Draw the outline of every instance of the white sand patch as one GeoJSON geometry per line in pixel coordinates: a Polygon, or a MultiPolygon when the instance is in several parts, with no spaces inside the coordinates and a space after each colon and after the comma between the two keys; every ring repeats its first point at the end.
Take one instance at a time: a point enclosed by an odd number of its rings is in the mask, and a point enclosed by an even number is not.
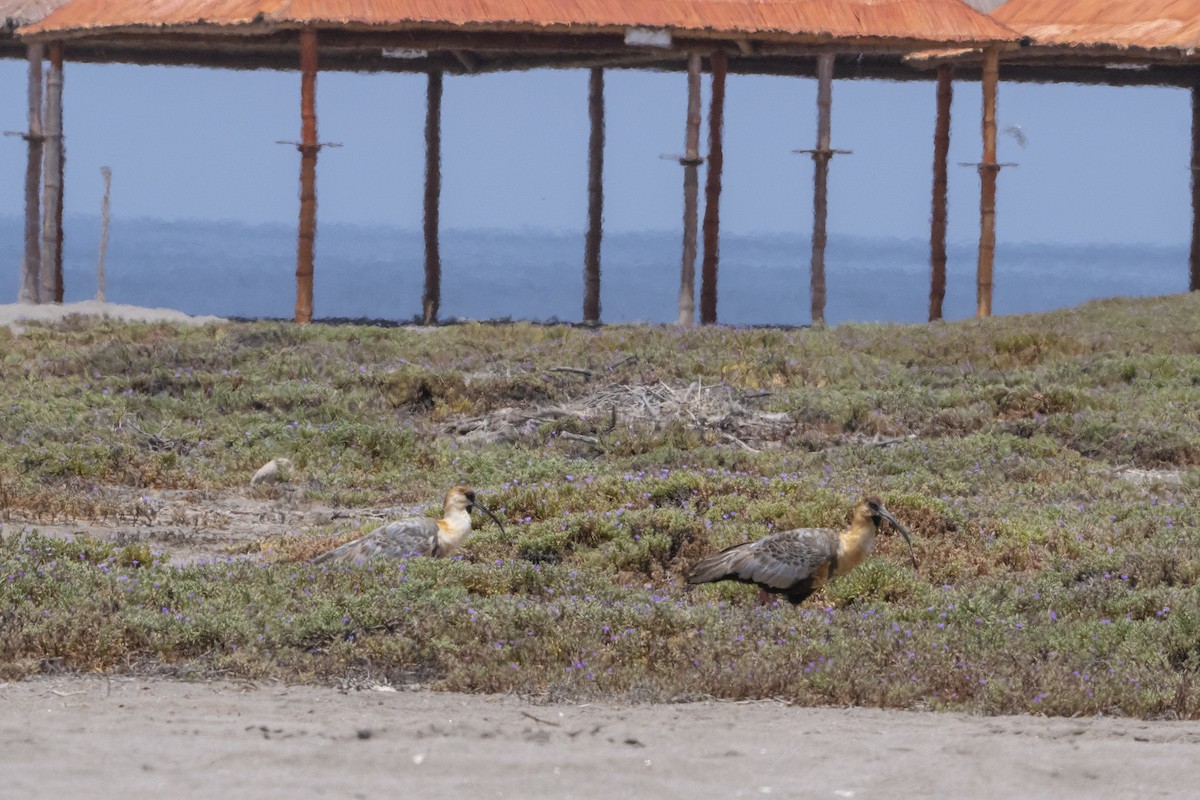
{"type": "Polygon", "coordinates": [[[180,311],[166,308],[152,308],[89,300],[72,303],[54,304],[36,304],[20,303],[0,305],[0,325],[6,325],[16,333],[20,333],[25,329],[21,322],[56,322],[73,315],[95,316],[128,321],[153,322],[173,322],[187,324],[205,324],[226,322],[223,318],[212,316],[192,316],[180,311]]]}
{"type": "Polygon", "coordinates": [[[1159,483],[1176,486],[1184,485],[1184,470],[1172,469],[1143,469],[1128,467],[1117,470],[1115,474],[1119,477],[1130,482],[1143,485],[1159,483]]]}

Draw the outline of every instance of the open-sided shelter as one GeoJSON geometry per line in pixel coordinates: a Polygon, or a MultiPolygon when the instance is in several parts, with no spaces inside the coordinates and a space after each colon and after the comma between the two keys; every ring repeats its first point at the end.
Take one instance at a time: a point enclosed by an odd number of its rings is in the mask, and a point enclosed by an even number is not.
{"type": "MultiPolygon", "coordinates": [[[[1192,171],[1192,240],[1189,261],[1189,289],[1200,292],[1200,180],[1196,180],[1200,162],[1200,0],[1008,0],[992,10],[991,15],[1021,36],[1021,47],[1007,49],[1000,55],[1007,80],[1098,84],[1118,86],[1168,86],[1190,88],[1192,99],[1192,150],[1189,163],[1192,171]]],[[[964,71],[972,70],[980,63],[980,52],[972,48],[921,54],[920,61],[939,60],[964,71]]]]}
{"type": "MultiPolygon", "coordinates": [[[[593,137],[590,196],[594,210],[600,201],[598,161],[602,152],[602,67],[688,69],[689,107],[682,164],[685,168],[684,254],[681,268],[680,321],[692,321],[698,183],[701,63],[708,56],[714,83],[706,221],[716,255],[716,201],[719,196],[719,104],[727,62],[751,71],[816,69],[820,81],[817,147],[810,151],[816,164],[812,279],[814,321],[821,322],[824,302],[824,182],[832,150],[829,140],[830,87],[836,55],[842,53],[867,61],[879,59],[898,70],[900,55],[922,49],[952,46],[981,48],[990,54],[1016,41],[1013,32],[958,0],[571,0],[496,0],[466,3],[449,0],[199,0],[74,0],[41,21],[20,29],[29,42],[61,42],[70,54],[121,50],[141,61],[258,66],[301,65],[301,202],[297,270],[296,321],[311,320],[316,164],[319,148],[314,96],[319,54],[323,69],[406,69],[430,74],[427,143],[425,320],[436,320],[438,297],[436,251],[437,165],[441,126],[437,121],[443,73],[542,67],[592,67],[593,137]]],[[[598,271],[599,213],[590,213],[588,262],[585,266],[585,321],[598,321],[598,271]]],[[[710,309],[701,307],[701,320],[715,321],[715,260],[710,309]]],[[[708,306],[708,289],[702,291],[702,306],[708,306]]]]}

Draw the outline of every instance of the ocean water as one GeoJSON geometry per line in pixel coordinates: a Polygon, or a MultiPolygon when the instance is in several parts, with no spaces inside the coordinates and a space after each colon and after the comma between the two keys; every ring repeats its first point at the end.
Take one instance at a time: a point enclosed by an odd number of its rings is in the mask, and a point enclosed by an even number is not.
{"type": "MultiPolygon", "coordinates": [[[[295,299],[295,227],[283,224],[249,226],[240,223],[117,219],[112,222],[106,260],[107,299],[111,302],[179,309],[189,313],[244,317],[292,318],[295,299]]],[[[451,230],[442,232],[442,319],[516,319],[572,322],[582,319],[583,232],[451,230]]],[[[1000,242],[997,248],[993,310],[997,314],[1027,313],[1072,306],[1096,298],[1167,294],[1188,290],[1187,245],[1146,244],[1092,246],[1000,242]]],[[[323,223],[318,232],[314,281],[314,316],[410,321],[420,314],[423,285],[423,245],[419,230],[323,223]]],[[[922,322],[927,319],[929,286],[928,243],[922,240],[877,239],[831,234],[826,256],[828,322],[922,322]]],[[[724,235],[721,242],[718,311],[719,322],[740,325],[802,325],[810,323],[809,267],[811,240],[801,234],[724,235]]],[[[604,322],[670,322],[676,319],[682,237],[672,232],[607,233],[602,246],[601,315],[604,322]]],[[[64,276],[66,301],[94,298],[100,224],[97,217],[68,217],[65,227],[64,276]]],[[[974,316],[976,243],[950,243],[944,317],[951,320],[974,316]]],[[[16,301],[22,248],[20,219],[0,219],[0,245],[10,277],[3,302],[16,301]]],[[[700,262],[698,258],[696,298],[698,307],[700,262]]]]}

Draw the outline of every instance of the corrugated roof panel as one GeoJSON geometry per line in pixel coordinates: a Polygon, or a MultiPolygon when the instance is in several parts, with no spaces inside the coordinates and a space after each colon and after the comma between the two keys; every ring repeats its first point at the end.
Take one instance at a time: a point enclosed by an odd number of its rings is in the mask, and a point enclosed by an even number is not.
{"type": "Polygon", "coordinates": [[[1009,0],[994,12],[993,16],[1021,34],[1032,38],[1037,45],[1050,46],[1159,49],[1184,49],[1200,47],[1200,0],[1009,0]]]}
{"type": "Polygon", "coordinates": [[[290,0],[76,0],[23,32],[67,34],[112,29],[179,27],[200,24],[241,27],[253,24],[288,26],[303,24],[362,26],[391,29],[417,25],[512,28],[575,27],[594,29],[640,26],[737,34],[770,33],[845,38],[915,39],[932,43],[985,42],[1013,40],[1013,34],[987,16],[976,12],[960,0],[290,0]]]}

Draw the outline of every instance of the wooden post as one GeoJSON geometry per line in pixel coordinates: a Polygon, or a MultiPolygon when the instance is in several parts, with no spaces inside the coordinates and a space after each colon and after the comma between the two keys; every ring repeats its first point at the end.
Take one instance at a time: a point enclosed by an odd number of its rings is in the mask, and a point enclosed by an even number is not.
{"type": "Polygon", "coordinates": [[[311,322],[313,310],[313,280],[316,225],[316,190],[315,185],[317,156],[319,151],[315,95],[318,64],[317,33],[315,29],[306,26],[299,33],[301,72],[301,116],[302,122],[301,141],[298,147],[301,154],[300,207],[296,276],[297,284],[297,295],[295,311],[295,323],[306,324],[311,322]]]}
{"type": "Polygon", "coordinates": [[[599,324],[601,313],[600,288],[601,250],[603,211],[603,160],[605,140],[604,99],[604,73],[602,68],[592,68],[590,72],[588,102],[590,129],[588,152],[588,225],[585,239],[583,321],[588,324],[599,324]]]}
{"type": "Polygon", "coordinates": [[[45,117],[44,182],[43,188],[42,253],[40,272],[40,295],[42,302],[62,302],[63,295],[61,254],[60,250],[62,213],[61,214],[63,160],[62,141],[62,128],[63,46],[59,41],[49,45],[50,67],[46,77],[45,117]]]}
{"type": "Polygon", "coordinates": [[[428,72],[425,137],[426,147],[424,207],[425,281],[422,305],[422,322],[425,326],[437,324],[440,302],[440,283],[441,271],[439,245],[439,222],[441,177],[441,106],[443,91],[443,74],[439,69],[428,72]]]}
{"type": "Polygon", "coordinates": [[[110,217],[111,170],[108,166],[104,166],[100,169],[104,183],[104,191],[101,209],[101,230],[97,268],[97,292],[96,299],[103,303],[106,299],[106,285],[105,262],[107,248],[110,217]]]}
{"type": "Polygon", "coordinates": [[[977,276],[977,317],[984,318],[991,315],[993,287],[993,273],[995,249],[995,210],[997,177],[1000,167],[997,161],[997,135],[996,114],[999,67],[999,48],[988,48],[984,55],[982,82],[983,110],[982,119],[983,157],[978,169],[981,177],[981,218],[977,276]]]}
{"type": "Polygon", "coordinates": [[[1192,87],[1191,93],[1192,105],[1192,146],[1191,163],[1192,177],[1191,184],[1193,217],[1191,246],[1189,262],[1190,272],[1189,291],[1200,291],[1200,171],[1200,121],[1200,85],[1192,87]]]}
{"type": "Polygon", "coordinates": [[[64,128],[61,97],[61,87],[63,79],[63,44],[57,43],[56,53],[52,54],[52,60],[56,63],[59,74],[60,98],[58,113],[59,141],[60,156],[57,168],[58,176],[58,197],[55,222],[56,236],[55,270],[56,280],[56,293],[55,302],[62,303],[64,298],[63,264],[64,252],[64,227],[63,223],[65,192],[65,139],[62,133],[64,128]]]}
{"type": "Polygon", "coordinates": [[[681,269],[681,279],[678,303],[678,324],[690,326],[695,322],[695,263],[697,251],[698,204],[698,168],[702,161],[699,152],[701,113],[700,80],[701,58],[697,52],[691,52],[688,61],[688,99],[685,144],[685,152],[680,161],[685,170],[684,177],[683,249],[681,269]]]}
{"type": "Polygon", "coordinates": [[[943,304],[946,286],[946,263],[948,160],[950,142],[953,66],[948,64],[938,66],[936,96],[937,106],[934,139],[933,179],[930,244],[931,283],[929,302],[929,321],[941,320],[943,316],[943,304]]]}
{"type": "Polygon", "coordinates": [[[813,325],[820,326],[825,324],[824,312],[826,297],[825,262],[827,211],[827,186],[829,161],[833,154],[831,147],[831,112],[834,53],[823,53],[818,56],[817,66],[818,88],[817,102],[818,110],[818,132],[816,148],[811,152],[814,163],[814,186],[811,273],[811,312],[813,325]]]}
{"type": "Polygon", "coordinates": [[[37,303],[42,300],[40,283],[41,257],[39,242],[40,220],[40,189],[43,146],[42,113],[42,67],[43,49],[41,44],[29,44],[27,48],[28,68],[28,130],[24,137],[27,144],[27,164],[25,190],[24,257],[22,267],[22,281],[18,300],[23,303],[37,303]]]}
{"type": "Polygon", "coordinates": [[[728,59],[724,52],[718,51],[710,55],[711,89],[709,116],[709,153],[707,165],[705,195],[705,213],[703,223],[704,250],[702,266],[700,319],[702,324],[714,324],[717,320],[719,245],[719,209],[723,164],[723,116],[728,59]]]}

